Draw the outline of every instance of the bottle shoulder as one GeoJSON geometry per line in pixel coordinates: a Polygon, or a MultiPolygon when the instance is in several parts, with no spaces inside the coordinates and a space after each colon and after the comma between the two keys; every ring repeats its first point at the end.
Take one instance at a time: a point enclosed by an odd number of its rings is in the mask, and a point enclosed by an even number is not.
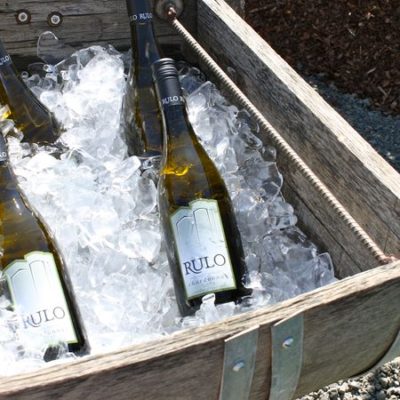
{"type": "Polygon", "coordinates": [[[201,145],[193,145],[195,146],[178,148],[167,158],[161,170],[161,175],[159,184],[160,191],[164,191],[165,199],[169,202],[183,205],[199,198],[220,200],[221,201],[229,201],[229,196],[224,182],[218,170],[201,145]]]}
{"type": "Polygon", "coordinates": [[[43,223],[26,204],[22,196],[13,184],[7,185],[0,185],[0,217],[1,221],[0,230],[1,245],[3,252],[1,259],[2,266],[5,267],[13,260],[23,258],[25,254],[36,251],[56,253],[55,246],[43,223]]]}

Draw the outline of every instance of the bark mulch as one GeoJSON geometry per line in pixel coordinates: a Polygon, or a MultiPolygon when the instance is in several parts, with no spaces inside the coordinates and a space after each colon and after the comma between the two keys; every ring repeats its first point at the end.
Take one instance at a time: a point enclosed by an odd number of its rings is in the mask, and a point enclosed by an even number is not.
{"type": "Polygon", "coordinates": [[[400,0],[247,0],[246,11],[246,19],[270,44],[287,62],[299,72],[308,75],[318,74],[348,93],[353,93],[363,98],[370,98],[373,106],[382,111],[392,114],[400,114],[400,0]]]}

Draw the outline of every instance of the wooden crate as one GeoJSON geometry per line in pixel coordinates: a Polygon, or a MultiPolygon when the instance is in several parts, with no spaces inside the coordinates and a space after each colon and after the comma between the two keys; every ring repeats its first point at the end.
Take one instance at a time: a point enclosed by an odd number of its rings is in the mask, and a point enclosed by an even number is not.
{"type": "MultiPolygon", "coordinates": [[[[112,353],[87,357],[66,365],[54,366],[32,373],[8,378],[0,378],[0,400],[78,399],[203,400],[217,399],[220,395],[225,353],[229,352],[230,338],[256,327],[255,369],[250,388],[250,399],[284,400],[307,393],[322,386],[366,371],[380,361],[392,346],[391,358],[397,355],[400,324],[400,261],[380,267],[348,226],[340,220],[329,205],[293,166],[291,161],[280,156],[279,163],[285,178],[284,194],[297,211],[301,227],[324,249],[329,250],[334,260],[337,276],[344,279],[336,283],[284,302],[204,327],[180,332],[155,342],[134,346],[112,353]],[[294,358],[285,361],[285,353],[295,347],[294,358]],[[298,370],[290,369],[296,363],[298,370]]],[[[238,84],[258,108],[327,186],[386,254],[400,255],[400,176],[305,82],[222,0],[187,0],[182,18],[185,25],[223,68],[233,67],[238,84]]],[[[50,29],[70,44],[78,46],[96,43],[111,43],[121,48],[129,46],[129,32],[124,0],[78,0],[74,1],[46,0],[0,0],[0,19],[1,35],[7,47],[14,56],[23,57],[33,54],[38,34],[50,28],[45,20],[52,11],[60,12],[64,18],[61,27],[50,29]],[[28,9],[32,15],[31,24],[17,25],[15,17],[18,9],[28,9]]],[[[166,23],[158,21],[157,30],[161,42],[181,46],[181,40],[166,23]]],[[[221,387],[231,384],[234,390],[240,380],[225,380],[221,387]]],[[[238,395],[227,395],[220,400],[242,400],[238,395]]],[[[239,11],[243,1],[231,0],[231,4],[239,11]]],[[[266,136],[261,132],[261,139],[267,142],[266,136]]]]}

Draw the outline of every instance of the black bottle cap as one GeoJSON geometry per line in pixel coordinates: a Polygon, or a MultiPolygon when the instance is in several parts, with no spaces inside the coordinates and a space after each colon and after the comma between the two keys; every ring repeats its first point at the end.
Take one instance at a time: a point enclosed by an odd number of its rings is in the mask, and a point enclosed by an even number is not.
{"type": "Polygon", "coordinates": [[[152,64],[152,69],[158,92],[161,103],[164,106],[180,105],[184,104],[181,86],[178,77],[178,73],[174,59],[168,58],[163,58],[158,60],[152,64]]]}

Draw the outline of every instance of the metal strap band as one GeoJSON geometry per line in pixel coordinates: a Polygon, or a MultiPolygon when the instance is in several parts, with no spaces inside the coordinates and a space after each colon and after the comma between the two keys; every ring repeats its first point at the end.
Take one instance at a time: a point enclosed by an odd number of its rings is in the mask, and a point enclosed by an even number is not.
{"type": "Polygon", "coordinates": [[[303,356],[303,335],[304,323],[302,313],[281,321],[272,327],[272,351],[271,386],[269,400],[291,400],[295,393],[302,368],[303,356]]]}
{"type": "Polygon", "coordinates": [[[258,342],[259,331],[259,327],[257,326],[225,340],[224,360],[223,371],[219,400],[248,400],[254,373],[258,342]]]}

